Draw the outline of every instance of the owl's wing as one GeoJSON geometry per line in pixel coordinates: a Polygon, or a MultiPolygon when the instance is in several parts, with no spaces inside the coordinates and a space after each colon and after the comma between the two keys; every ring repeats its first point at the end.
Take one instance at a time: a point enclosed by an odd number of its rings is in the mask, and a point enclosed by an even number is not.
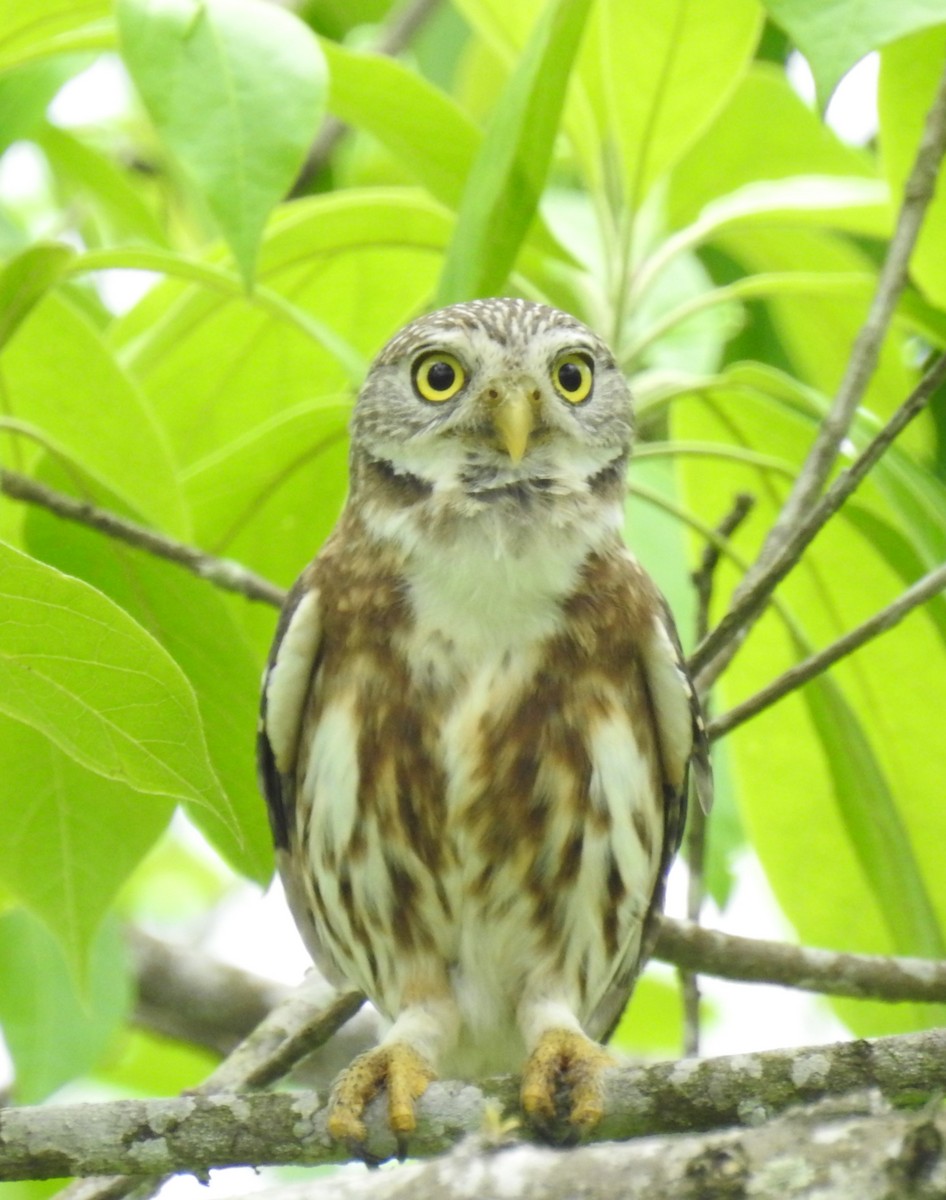
{"type": "Polygon", "coordinates": [[[686,668],[683,651],[672,615],[664,598],[658,594],[659,608],[655,616],[652,633],[644,647],[644,665],[662,752],[666,779],[677,791],[686,793],[688,776],[692,772],[695,793],[704,812],[709,812],[713,799],[713,783],[709,755],[709,744],[698,696],[686,668]]]}
{"type": "Polygon", "coordinates": [[[691,771],[695,791],[702,809],[707,812],[712,804],[713,788],[708,739],[697,695],[686,669],[682,648],[670,610],[662,596],[654,589],[653,619],[649,629],[642,631],[641,660],[662,762],[664,835],[657,877],[639,941],[633,936],[624,954],[618,958],[614,976],[591,1021],[606,1031],[602,1040],[607,1041],[618,1022],[632,990],[635,977],[650,956],[658,937],[667,876],[683,836],[687,807],[687,796],[691,771]]]}
{"type": "Polygon", "coordinates": [[[277,858],[289,905],[309,951],[325,972],[324,957],[310,916],[307,898],[300,892],[300,882],[306,872],[293,866],[293,858],[301,852],[296,822],[296,775],[299,746],[308,695],[321,658],[322,632],[318,591],[306,570],[291,590],[281,614],[264,676],[257,742],[257,758],[260,786],[267,803],[277,858]]]}

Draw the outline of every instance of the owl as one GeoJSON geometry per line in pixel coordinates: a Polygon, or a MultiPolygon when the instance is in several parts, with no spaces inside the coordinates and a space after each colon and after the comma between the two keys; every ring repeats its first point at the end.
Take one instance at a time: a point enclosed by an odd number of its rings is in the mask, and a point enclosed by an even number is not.
{"type": "Polygon", "coordinates": [[[370,368],[351,420],[350,494],[336,529],[293,587],[279,622],[264,682],[259,742],[261,776],[287,899],[308,949],[329,980],[364,991],[389,1024],[381,1042],[342,1072],[330,1096],[329,1131],[338,1138],[364,1139],[364,1106],[384,1089],[390,1128],[403,1139],[415,1128],[415,1102],[437,1074],[468,1078],[520,1068],[522,1108],[540,1126],[559,1115],[583,1132],[602,1116],[602,1075],[612,1061],[601,1045],[614,1029],[655,938],[667,872],[682,835],[690,767],[704,803],[711,785],[705,731],[670,613],[657,588],[622,541],[627,468],[633,430],[630,392],[607,346],[586,325],[558,310],[519,299],[491,299],[454,305],[413,321],[387,344],[370,368]]]}

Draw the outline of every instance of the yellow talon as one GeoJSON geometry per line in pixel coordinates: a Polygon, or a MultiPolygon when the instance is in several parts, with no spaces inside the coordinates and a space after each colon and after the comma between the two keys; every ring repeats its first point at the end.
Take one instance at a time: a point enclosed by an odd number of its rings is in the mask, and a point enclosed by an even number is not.
{"type": "Polygon", "coordinates": [[[607,1068],[614,1065],[612,1058],[603,1048],[580,1032],[555,1028],[544,1033],[526,1062],[522,1075],[521,1098],[522,1107],[528,1116],[538,1121],[551,1121],[556,1115],[556,1091],[559,1080],[563,1081],[570,1096],[569,1123],[586,1133],[599,1122],[603,1115],[602,1075],[607,1068]]]}
{"type": "Polygon", "coordinates": [[[356,1058],[336,1080],[329,1103],[328,1130],[333,1139],[362,1143],[367,1135],[362,1115],[367,1105],[382,1088],[386,1088],[388,1095],[388,1123],[392,1131],[400,1137],[412,1133],[416,1127],[414,1104],[436,1075],[424,1058],[407,1043],[398,1042],[369,1051],[356,1058]]]}

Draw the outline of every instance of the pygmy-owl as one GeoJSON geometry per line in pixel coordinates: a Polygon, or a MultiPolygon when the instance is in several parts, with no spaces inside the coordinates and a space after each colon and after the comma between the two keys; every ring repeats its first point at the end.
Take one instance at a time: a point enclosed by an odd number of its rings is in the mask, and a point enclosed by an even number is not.
{"type": "Polygon", "coordinates": [[[354,1061],[334,1086],[328,1127],[335,1136],[362,1139],[365,1103],[385,1087],[391,1128],[402,1137],[415,1127],[414,1102],[437,1072],[466,1078],[522,1067],[522,1107],[537,1122],[552,1117],[561,1085],[572,1124],[587,1129],[601,1116],[601,1074],[611,1059],[603,1051],[656,935],[667,871],[682,835],[689,767],[707,803],[710,785],[705,733],[667,604],[622,540],[627,466],[633,431],[630,393],[606,345],[580,321],[554,309],[515,298],[457,304],[413,321],[388,343],[371,367],[353,413],[349,500],[334,532],[292,589],[277,630],[264,685],[260,741],[261,772],[288,901],[309,950],[328,979],[364,991],[391,1025],[379,1046],[354,1061]]]}

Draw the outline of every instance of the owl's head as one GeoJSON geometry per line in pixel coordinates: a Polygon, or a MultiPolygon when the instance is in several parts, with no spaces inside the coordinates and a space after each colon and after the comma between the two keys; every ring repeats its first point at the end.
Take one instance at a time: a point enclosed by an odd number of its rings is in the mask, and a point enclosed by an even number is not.
{"type": "Polygon", "coordinates": [[[608,347],[584,324],[561,311],[522,299],[475,300],[445,308],[411,322],[386,345],[372,366],[356,405],[352,425],[354,457],[364,456],[398,475],[410,476],[439,491],[460,489],[469,496],[531,483],[560,491],[583,491],[602,473],[622,472],[630,448],[633,426],[630,393],[608,347]]]}

